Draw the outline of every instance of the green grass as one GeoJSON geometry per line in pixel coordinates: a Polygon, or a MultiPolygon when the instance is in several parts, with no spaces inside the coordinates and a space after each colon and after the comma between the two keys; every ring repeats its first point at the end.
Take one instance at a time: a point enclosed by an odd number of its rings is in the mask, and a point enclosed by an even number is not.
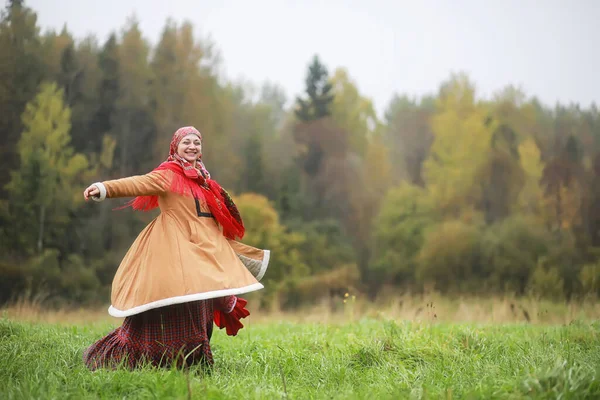
{"type": "Polygon", "coordinates": [[[576,322],[566,326],[443,324],[382,321],[365,319],[343,324],[324,324],[277,322],[248,323],[237,337],[227,337],[224,331],[216,330],[212,342],[215,364],[211,375],[193,367],[189,373],[177,370],[146,368],[132,372],[124,370],[89,372],[81,361],[82,350],[113,328],[110,324],[74,325],[34,324],[2,318],[0,322],[0,399],[52,398],[57,399],[120,398],[168,399],[172,398],[251,399],[298,399],[473,398],[558,398],[569,399],[600,398],[600,323],[576,322]]]}

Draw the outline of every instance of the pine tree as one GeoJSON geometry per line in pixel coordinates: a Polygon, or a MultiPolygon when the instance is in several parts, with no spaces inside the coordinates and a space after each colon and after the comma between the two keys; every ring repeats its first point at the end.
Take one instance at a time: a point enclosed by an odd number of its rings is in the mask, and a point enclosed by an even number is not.
{"type": "Polygon", "coordinates": [[[98,107],[92,123],[93,130],[89,136],[88,142],[85,147],[88,151],[98,153],[101,151],[101,142],[104,135],[110,133],[112,129],[117,100],[120,88],[118,46],[116,35],[112,34],[108,39],[98,57],[99,66],[102,73],[102,77],[98,89],[98,107]]]}
{"type": "Polygon", "coordinates": [[[148,57],[150,50],[149,46],[143,37],[136,19],[129,19],[128,25],[121,38],[119,48],[119,94],[115,104],[114,115],[111,116],[111,131],[117,142],[115,162],[121,176],[125,176],[145,171],[156,163],[148,146],[154,142],[155,132],[155,127],[150,105],[150,88],[151,72],[148,57]]]}
{"type": "Polygon", "coordinates": [[[7,8],[11,9],[17,7],[21,8],[22,7],[23,7],[24,0],[9,0],[9,4],[8,4],[7,8]]]}
{"type": "Polygon", "coordinates": [[[331,106],[334,99],[334,95],[330,93],[332,90],[332,84],[329,82],[327,69],[320,61],[317,55],[315,55],[312,63],[309,67],[308,73],[306,79],[306,91],[308,98],[304,99],[297,97],[297,108],[295,111],[297,118],[306,122],[326,117],[331,115],[331,106]]]}
{"type": "Polygon", "coordinates": [[[77,102],[80,91],[79,85],[81,80],[82,72],[76,57],[76,52],[73,43],[71,43],[62,51],[60,62],[60,70],[58,80],[59,85],[63,87],[65,92],[65,99],[67,104],[71,107],[77,102]]]}

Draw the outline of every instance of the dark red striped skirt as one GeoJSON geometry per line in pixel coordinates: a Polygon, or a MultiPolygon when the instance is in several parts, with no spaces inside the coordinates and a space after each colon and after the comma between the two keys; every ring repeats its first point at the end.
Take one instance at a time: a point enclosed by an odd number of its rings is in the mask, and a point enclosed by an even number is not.
{"type": "Polygon", "coordinates": [[[125,318],[123,324],[85,350],[83,357],[85,364],[92,370],[102,367],[115,368],[121,365],[131,369],[148,363],[154,366],[188,366],[199,363],[210,366],[214,364],[210,344],[212,334],[215,311],[231,312],[236,301],[235,295],[221,298],[197,301],[163,307],[125,318]]]}

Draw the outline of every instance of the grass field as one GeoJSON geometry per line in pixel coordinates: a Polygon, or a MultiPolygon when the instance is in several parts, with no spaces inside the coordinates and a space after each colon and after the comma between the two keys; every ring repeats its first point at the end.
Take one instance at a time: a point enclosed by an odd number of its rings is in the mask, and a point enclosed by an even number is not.
{"type": "Polygon", "coordinates": [[[450,312],[450,306],[428,305],[411,311],[414,317],[402,316],[402,310],[383,313],[342,310],[339,314],[315,315],[305,318],[281,315],[249,318],[237,337],[227,337],[224,331],[215,331],[212,342],[216,365],[209,375],[197,367],[188,371],[147,368],[132,372],[122,370],[89,372],[80,361],[83,349],[118,324],[119,320],[102,318],[83,312],[57,315],[20,310],[4,310],[0,317],[0,399],[30,399],[34,398],[73,399],[95,398],[196,399],[313,399],[460,398],[511,399],[516,398],[573,399],[600,398],[600,324],[595,317],[596,307],[584,311],[565,308],[561,318],[568,320],[569,313],[586,314],[589,318],[549,323],[541,305],[535,313],[529,303],[529,322],[513,311],[520,306],[497,305],[488,312],[497,315],[477,322],[470,318],[457,318],[466,306],[454,307],[454,321],[442,316],[450,312]],[[509,308],[506,314],[498,310],[509,308]]]}

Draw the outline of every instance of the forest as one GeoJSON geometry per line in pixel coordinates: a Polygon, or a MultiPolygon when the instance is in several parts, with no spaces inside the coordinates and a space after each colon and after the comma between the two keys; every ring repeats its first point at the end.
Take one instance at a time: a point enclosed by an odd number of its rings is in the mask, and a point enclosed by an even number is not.
{"type": "Polygon", "coordinates": [[[234,196],[248,232],[241,241],[273,252],[259,300],[262,307],[292,309],[349,292],[373,299],[405,293],[438,292],[448,296],[506,294],[573,301],[600,294],[600,112],[594,104],[586,109],[577,104],[548,105],[508,84],[488,99],[478,95],[475,83],[464,73],[450,74],[434,94],[418,97],[398,92],[380,117],[347,68],[330,65],[317,54],[306,62],[305,92],[288,94],[275,82],[250,84],[230,81],[220,73],[218,44],[197,36],[194,25],[166,20],[158,44],[147,41],[134,17],[102,43],[95,36],[76,38],[67,30],[42,32],[35,13],[23,1],[11,0],[1,14],[0,29],[0,304],[24,297],[43,298],[46,305],[87,305],[108,303],[113,275],[136,235],[158,214],[118,210],[128,199],[85,203],[81,192],[92,182],[148,173],[166,158],[173,131],[182,126],[194,125],[204,135],[204,162],[215,179],[234,196]]]}

